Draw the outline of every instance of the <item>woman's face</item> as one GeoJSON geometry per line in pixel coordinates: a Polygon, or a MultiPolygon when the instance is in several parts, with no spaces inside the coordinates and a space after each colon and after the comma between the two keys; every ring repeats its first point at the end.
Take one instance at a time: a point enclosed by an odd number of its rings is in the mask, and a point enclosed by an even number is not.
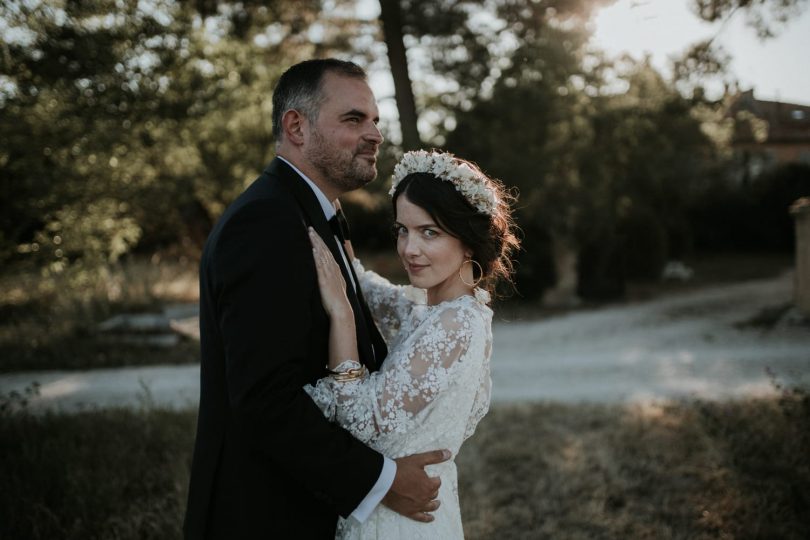
{"type": "Polygon", "coordinates": [[[397,240],[397,251],[413,286],[427,290],[429,304],[433,305],[471,292],[471,288],[463,283],[459,276],[459,269],[470,253],[459,239],[442,230],[426,211],[409,200],[406,194],[401,194],[396,201],[396,216],[395,229],[397,240]]]}

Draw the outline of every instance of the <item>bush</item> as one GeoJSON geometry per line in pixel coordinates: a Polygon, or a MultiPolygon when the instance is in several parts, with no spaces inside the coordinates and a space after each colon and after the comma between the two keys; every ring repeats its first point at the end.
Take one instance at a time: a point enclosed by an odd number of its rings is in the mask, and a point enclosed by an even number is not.
{"type": "Polygon", "coordinates": [[[517,293],[514,297],[532,300],[541,298],[544,291],[555,283],[557,278],[553,259],[551,239],[547,231],[541,224],[527,216],[518,215],[518,223],[521,233],[521,248],[516,256],[515,273],[514,280],[517,293]]]}
{"type": "Polygon", "coordinates": [[[627,278],[642,280],[657,280],[668,256],[667,234],[661,219],[651,209],[636,207],[620,219],[617,226],[619,236],[622,240],[624,271],[627,278]]]}
{"type": "Polygon", "coordinates": [[[762,175],[755,180],[752,186],[754,204],[751,219],[756,225],[754,241],[764,249],[782,252],[792,252],[794,248],[795,236],[794,222],[788,211],[791,204],[800,197],[810,196],[810,165],[793,163],[776,168],[762,175]]]}
{"type": "Polygon", "coordinates": [[[759,251],[789,253],[794,249],[795,233],[793,221],[789,214],[788,209],[792,202],[801,197],[810,195],[810,165],[793,163],[781,166],[759,176],[750,186],[716,183],[706,190],[691,204],[689,212],[692,221],[696,248],[701,251],[759,251]]]}
{"type": "Polygon", "coordinates": [[[625,267],[622,245],[615,234],[606,233],[599,237],[595,238],[581,249],[579,261],[579,272],[578,295],[584,299],[603,300],[618,298],[624,295],[626,286],[625,267]]]}

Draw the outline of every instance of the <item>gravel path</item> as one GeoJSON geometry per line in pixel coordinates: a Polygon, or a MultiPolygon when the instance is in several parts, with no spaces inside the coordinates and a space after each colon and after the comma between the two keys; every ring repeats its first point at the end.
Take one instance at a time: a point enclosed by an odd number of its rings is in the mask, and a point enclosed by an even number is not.
{"type": "Polygon", "coordinates": [[[793,289],[792,273],[778,278],[710,288],[647,302],[567,315],[539,322],[518,322],[500,325],[495,331],[495,356],[493,363],[494,401],[536,400],[609,402],[691,397],[714,399],[772,394],[776,391],[766,370],[771,371],[780,383],[810,387],[810,327],[784,320],[769,330],[744,324],[764,310],[786,305],[791,301],[793,289]]]}
{"type": "MultiPolygon", "coordinates": [[[[538,321],[498,321],[494,328],[495,340],[492,367],[494,402],[537,400],[568,402],[629,402],[690,397],[714,399],[773,394],[775,390],[766,370],[771,370],[779,382],[810,387],[810,327],[785,321],[768,330],[741,325],[765,310],[789,303],[794,285],[790,273],[778,278],[714,287],[646,302],[572,313],[538,321]]],[[[25,372],[0,376],[0,395],[19,392],[36,380],[40,385],[39,395],[31,400],[31,409],[79,410],[97,406],[143,406],[196,407],[199,390],[199,365],[68,371],[25,372]]]]}

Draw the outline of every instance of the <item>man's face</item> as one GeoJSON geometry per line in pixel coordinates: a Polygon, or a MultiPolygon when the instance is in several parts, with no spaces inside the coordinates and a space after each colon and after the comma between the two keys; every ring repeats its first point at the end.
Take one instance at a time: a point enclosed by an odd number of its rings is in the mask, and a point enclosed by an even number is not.
{"type": "Polygon", "coordinates": [[[323,176],[325,180],[331,183],[342,192],[350,191],[363,186],[376,177],[376,156],[383,138],[377,126],[379,115],[374,95],[364,80],[326,73],[321,84],[324,97],[317,119],[310,124],[310,132],[303,149],[304,155],[323,176]]]}

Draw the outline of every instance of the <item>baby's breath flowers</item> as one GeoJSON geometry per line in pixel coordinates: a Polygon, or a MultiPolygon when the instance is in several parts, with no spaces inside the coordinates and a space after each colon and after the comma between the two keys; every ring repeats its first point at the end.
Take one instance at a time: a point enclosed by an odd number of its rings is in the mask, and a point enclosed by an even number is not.
{"type": "Polygon", "coordinates": [[[480,212],[489,215],[493,215],[497,209],[498,201],[493,189],[489,187],[487,178],[468,164],[449,153],[420,150],[406,153],[395,167],[389,194],[393,196],[397,186],[404,178],[413,173],[429,173],[442,180],[451,182],[457,191],[462,194],[469,203],[480,212]]]}

